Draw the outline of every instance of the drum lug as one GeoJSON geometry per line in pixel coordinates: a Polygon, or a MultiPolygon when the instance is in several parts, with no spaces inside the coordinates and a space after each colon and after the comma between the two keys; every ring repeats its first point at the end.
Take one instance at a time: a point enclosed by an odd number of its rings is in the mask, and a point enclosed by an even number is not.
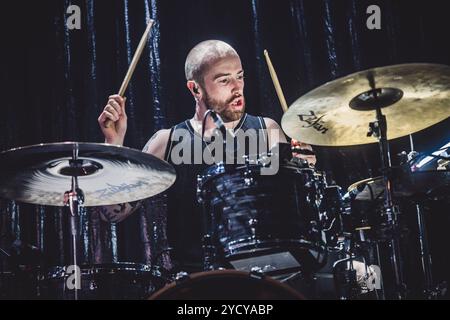
{"type": "Polygon", "coordinates": [[[202,194],[201,183],[203,180],[203,176],[199,175],[197,177],[197,200],[199,204],[202,204],[204,200],[203,199],[202,194]]]}
{"type": "Polygon", "coordinates": [[[251,278],[254,278],[259,280],[263,280],[265,277],[265,275],[263,269],[260,267],[255,267],[251,268],[250,274],[249,274],[251,278]]]}
{"type": "Polygon", "coordinates": [[[206,270],[213,270],[215,269],[214,264],[215,259],[216,261],[216,247],[213,242],[211,235],[207,234],[203,236],[203,269],[206,270]]]}
{"type": "Polygon", "coordinates": [[[180,271],[182,272],[178,272],[175,277],[175,281],[178,283],[184,282],[185,281],[189,279],[190,277],[188,273],[184,271],[180,271]]]}
{"type": "Polygon", "coordinates": [[[254,184],[254,180],[252,176],[252,171],[249,169],[247,169],[244,173],[244,183],[246,187],[250,186],[254,184]]]}

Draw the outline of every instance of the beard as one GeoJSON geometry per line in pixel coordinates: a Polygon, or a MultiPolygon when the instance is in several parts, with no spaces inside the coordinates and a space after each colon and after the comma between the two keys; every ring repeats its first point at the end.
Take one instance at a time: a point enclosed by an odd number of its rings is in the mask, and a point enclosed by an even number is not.
{"type": "Polygon", "coordinates": [[[216,100],[209,96],[209,94],[205,92],[205,103],[208,109],[210,109],[219,114],[223,121],[227,122],[231,122],[239,120],[245,112],[245,98],[242,96],[238,97],[234,96],[225,101],[216,100]],[[228,105],[233,102],[236,98],[242,98],[243,101],[241,110],[234,110],[228,105]]]}

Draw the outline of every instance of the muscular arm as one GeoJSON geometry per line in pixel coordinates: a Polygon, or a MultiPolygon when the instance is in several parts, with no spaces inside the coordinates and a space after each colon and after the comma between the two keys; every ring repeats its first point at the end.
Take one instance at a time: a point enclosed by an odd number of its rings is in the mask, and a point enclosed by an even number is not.
{"type": "Polygon", "coordinates": [[[162,160],[164,160],[166,149],[170,136],[170,129],[164,129],[155,133],[149,140],[144,147],[142,151],[153,155],[157,157],[162,160]]]}
{"type": "MultiPolygon", "coordinates": [[[[102,220],[110,222],[115,223],[121,222],[142,206],[142,201],[138,201],[136,202],[126,203],[114,205],[98,207],[92,209],[97,212],[100,216],[102,220]]],[[[160,159],[164,160],[167,143],[170,137],[170,130],[168,129],[157,131],[152,137],[151,137],[144,147],[142,151],[154,155],[160,159]]]]}

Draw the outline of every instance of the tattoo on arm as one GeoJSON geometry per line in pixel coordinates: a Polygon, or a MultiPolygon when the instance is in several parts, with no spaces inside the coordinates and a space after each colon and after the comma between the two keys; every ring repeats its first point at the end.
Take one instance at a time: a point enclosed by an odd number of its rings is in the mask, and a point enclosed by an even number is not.
{"type": "Polygon", "coordinates": [[[150,146],[151,143],[155,140],[158,135],[158,132],[156,132],[149,140],[144,147],[142,151],[144,152],[148,152],[148,150],[150,146]]]}
{"type": "Polygon", "coordinates": [[[136,201],[136,202],[117,204],[119,205],[106,206],[98,207],[99,212],[107,221],[114,222],[120,221],[124,219],[130,215],[142,206],[142,201],[136,201]]]}

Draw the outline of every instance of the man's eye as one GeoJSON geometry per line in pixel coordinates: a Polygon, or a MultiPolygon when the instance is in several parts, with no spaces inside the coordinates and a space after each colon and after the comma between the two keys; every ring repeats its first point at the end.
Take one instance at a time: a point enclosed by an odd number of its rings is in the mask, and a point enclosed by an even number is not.
{"type": "Polygon", "coordinates": [[[225,84],[228,82],[228,79],[223,79],[218,82],[225,84]]]}

